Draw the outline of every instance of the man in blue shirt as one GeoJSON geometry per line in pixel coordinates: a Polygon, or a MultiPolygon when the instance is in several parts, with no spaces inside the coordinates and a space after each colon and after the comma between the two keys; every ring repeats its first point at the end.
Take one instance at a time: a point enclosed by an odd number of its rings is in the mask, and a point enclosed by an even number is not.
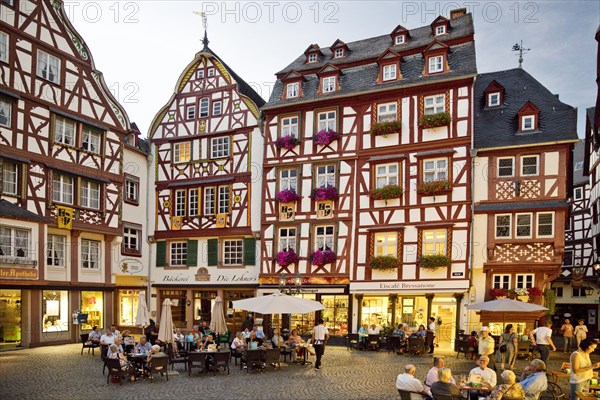
{"type": "Polygon", "coordinates": [[[135,352],[139,354],[146,354],[151,350],[151,346],[152,346],[148,341],[147,343],[147,339],[145,335],[141,335],[139,343],[135,346],[135,352]]]}
{"type": "Polygon", "coordinates": [[[520,383],[525,392],[525,400],[537,400],[540,396],[547,388],[546,365],[541,359],[534,359],[524,370],[522,374],[520,383]]]}

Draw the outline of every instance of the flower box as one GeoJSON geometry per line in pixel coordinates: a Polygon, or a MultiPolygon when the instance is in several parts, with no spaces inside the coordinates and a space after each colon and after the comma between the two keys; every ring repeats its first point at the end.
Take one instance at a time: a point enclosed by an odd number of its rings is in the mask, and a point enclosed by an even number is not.
{"type": "Polygon", "coordinates": [[[424,115],[420,118],[419,122],[419,126],[425,129],[435,128],[449,125],[451,121],[450,115],[446,112],[440,112],[440,113],[424,115]]]}
{"type": "Polygon", "coordinates": [[[419,258],[419,265],[423,268],[434,270],[440,267],[450,267],[452,262],[451,258],[447,256],[438,254],[436,255],[424,255],[419,258]]]}
{"type": "Polygon", "coordinates": [[[296,264],[299,262],[299,258],[295,251],[291,249],[287,250],[281,251],[277,253],[277,264],[283,267],[286,267],[292,264],[296,264]]]}
{"type": "Polygon", "coordinates": [[[429,195],[449,190],[451,189],[451,183],[447,180],[437,180],[439,181],[424,182],[420,182],[417,187],[417,191],[422,194],[429,195]]]}
{"type": "Polygon", "coordinates": [[[503,288],[491,288],[489,292],[490,296],[495,298],[499,298],[506,297],[507,293],[507,290],[503,288]]]}
{"type": "Polygon", "coordinates": [[[376,123],[372,124],[370,131],[370,133],[376,136],[384,136],[393,133],[400,132],[402,127],[401,120],[395,121],[388,121],[376,123]]]}
{"type": "Polygon", "coordinates": [[[372,270],[388,271],[395,269],[399,267],[399,262],[398,258],[390,256],[376,256],[371,259],[369,265],[372,270]]]}
{"type": "Polygon", "coordinates": [[[327,264],[334,263],[336,260],[336,255],[333,251],[325,249],[327,250],[318,250],[314,251],[311,255],[311,264],[321,267],[327,264]]]}
{"type": "Polygon", "coordinates": [[[313,189],[310,198],[316,201],[329,200],[337,200],[339,196],[337,190],[334,186],[328,186],[324,187],[318,188],[313,189]]]}
{"type": "Polygon", "coordinates": [[[300,198],[300,197],[294,190],[286,189],[278,192],[275,197],[276,200],[283,203],[292,203],[297,202],[300,198]]]}
{"type": "Polygon", "coordinates": [[[340,139],[340,135],[335,131],[330,129],[326,129],[318,132],[314,135],[313,140],[314,143],[320,145],[326,146],[330,144],[332,142],[340,139]]]}
{"type": "Polygon", "coordinates": [[[382,188],[374,189],[371,193],[371,197],[375,200],[386,200],[390,199],[399,198],[402,194],[402,188],[398,185],[388,185],[382,188]]]}
{"type": "Polygon", "coordinates": [[[276,140],[275,145],[279,148],[290,150],[297,146],[300,142],[296,137],[290,135],[286,135],[281,137],[276,140]]]}

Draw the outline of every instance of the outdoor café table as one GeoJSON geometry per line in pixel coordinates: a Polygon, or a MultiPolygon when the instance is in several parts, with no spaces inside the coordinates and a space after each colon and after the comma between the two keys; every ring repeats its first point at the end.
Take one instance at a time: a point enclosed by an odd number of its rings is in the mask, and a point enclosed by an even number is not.
{"type": "Polygon", "coordinates": [[[461,391],[465,391],[467,395],[468,396],[465,397],[470,398],[469,393],[473,390],[481,392],[484,392],[489,394],[494,389],[485,384],[480,384],[479,387],[474,387],[470,385],[467,383],[461,383],[459,387],[461,391]]]}
{"type": "Polygon", "coordinates": [[[134,367],[136,377],[143,375],[145,365],[148,354],[146,353],[128,353],[127,356],[128,360],[131,362],[134,367]]]}
{"type": "Polygon", "coordinates": [[[553,383],[557,384],[558,379],[563,377],[570,378],[570,373],[567,373],[561,370],[548,370],[548,373],[552,375],[553,383]]]}
{"type": "Polygon", "coordinates": [[[578,391],[576,391],[576,395],[581,399],[579,400],[597,400],[597,397],[591,393],[585,393],[578,391]]]}
{"type": "Polygon", "coordinates": [[[297,346],[298,348],[302,348],[304,349],[303,354],[303,360],[300,362],[299,362],[301,365],[312,364],[312,362],[307,360],[308,355],[310,346],[308,343],[304,343],[297,346]]]}

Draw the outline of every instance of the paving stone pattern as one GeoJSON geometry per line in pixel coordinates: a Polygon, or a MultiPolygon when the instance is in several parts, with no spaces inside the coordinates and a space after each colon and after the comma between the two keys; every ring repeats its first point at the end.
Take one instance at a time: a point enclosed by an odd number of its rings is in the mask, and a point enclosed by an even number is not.
{"type": "MultiPolygon", "coordinates": [[[[404,364],[411,363],[417,365],[417,377],[422,380],[432,363],[432,355],[416,356],[397,355],[383,350],[379,352],[348,351],[345,347],[328,346],[324,355],[322,369],[317,371],[310,365],[295,365],[283,366],[281,371],[268,370],[265,374],[252,371],[248,374],[231,364],[231,376],[221,372],[215,376],[194,370],[189,378],[181,364],[176,366],[177,375],[170,375],[169,381],[157,379],[152,383],[144,379],[134,383],[124,382],[122,386],[112,383],[106,385],[106,376],[102,375],[102,363],[97,351],[95,356],[85,353],[80,356],[81,344],[55,346],[4,352],[0,353],[0,399],[171,399],[301,399],[398,399],[395,383],[396,376],[402,372],[404,364]]],[[[456,375],[467,373],[474,366],[473,361],[456,358],[455,353],[447,353],[446,362],[456,375]]],[[[550,364],[551,369],[560,368],[560,363],[567,360],[567,354],[553,352],[550,364]]],[[[518,360],[515,370],[521,371],[527,361],[518,360]]],[[[565,389],[567,382],[560,382],[565,389]]]]}

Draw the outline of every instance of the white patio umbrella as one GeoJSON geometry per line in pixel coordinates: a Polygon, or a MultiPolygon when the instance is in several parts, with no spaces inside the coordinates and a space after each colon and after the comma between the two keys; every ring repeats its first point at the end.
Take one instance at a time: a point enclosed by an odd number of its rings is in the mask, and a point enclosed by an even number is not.
{"type": "Polygon", "coordinates": [[[135,325],[140,326],[144,328],[149,325],[150,321],[149,322],[148,310],[147,306],[146,301],[145,291],[140,291],[139,295],[135,325]]]}
{"type": "Polygon", "coordinates": [[[223,303],[221,298],[217,295],[212,311],[212,316],[210,326],[211,331],[216,333],[222,335],[227,331],[227,327],[224,313],[223,308],[223,303]]]}
{"type": "Polygon", "coordinates": [[[284,314],[299,313],[304,314],[315,311],[322,310],[326,307],[317,301],[291,296],[279,292],[268,295],[233,301],[233,308],[256,312],[263,314],[284,314]]]}
{"type": "Polygon", "coordinates": [[[167,343],[173,343],[173,323],[172,316],[171,305],[176,305],[175,301],[172,302],[168,297],[163,301],[162,305],[160,322],[158,338],[161,341],[167,343]]]}
{"type": "Polygon", "coordinates": [[[466,309],[495,312],[502,312],[503,324],[504,326],[505,318],[505,313],[524,312],[534,312],[547,310],[547,308],[536,304],[525,302],[509,299],[498,299],[490,301],[466,305],[466,309]]]}

